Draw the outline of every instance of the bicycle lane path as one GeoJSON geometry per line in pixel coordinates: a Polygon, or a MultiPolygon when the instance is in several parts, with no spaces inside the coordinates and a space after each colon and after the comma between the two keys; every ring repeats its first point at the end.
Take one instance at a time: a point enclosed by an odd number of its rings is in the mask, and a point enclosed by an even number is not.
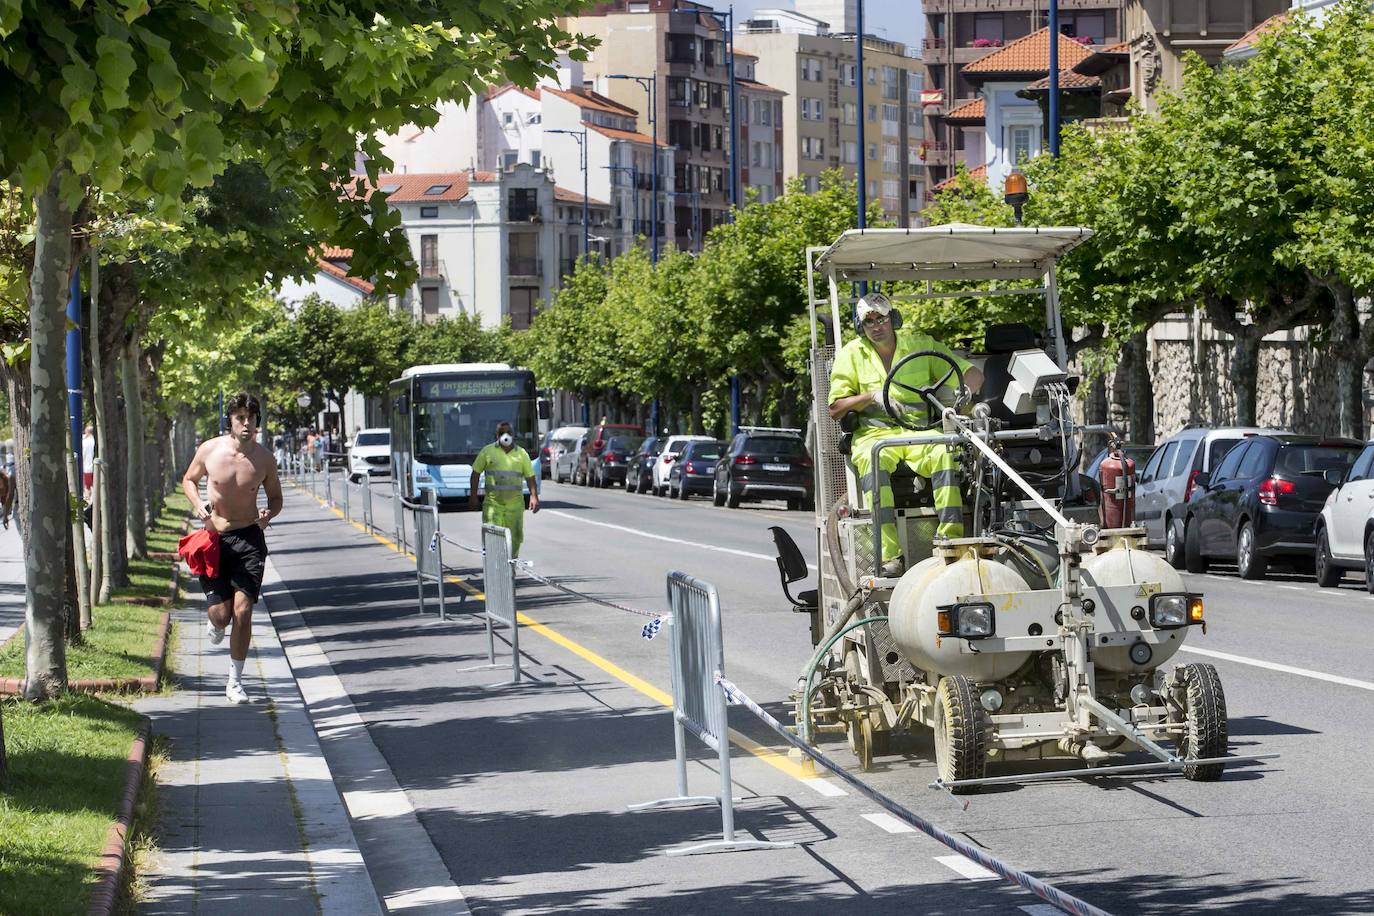
{"type": "MultiPolygon", "coordinates": [[[[936,859],[949,851],[926,837],[874,829],[876,807],[841,793],[820,794],[784,772],[790,766],[736,750],[733,759],[737,832],[760,839],[796,841],[797,848],[666,858],[663,851],[720,835],[720,813],[712,807],[630,812],[627,805],[673,794],[671,720],[660,699],[667,686],[612,674],[596,655],[535,627],[522,642],[523,667],[545,682],[537,686],[492,686],[509,678],[508,669],[486,670],[487,639],[480,618],[463,614],[447,623],[417,615],[414,563],[298,491],[291,489],[272,563],[299,616],[276,621],[299,678],[338,678],[335,691],[303,689],[375,884],[391,909],[445,900],[434,912],[542,913],[610,909],[620,912],[908,912],[916,884],[928,911],[1015,912],[1038,901],[1000,882],[970,880],[936,859]],[[385,839],[386,830],[413,816],[422,828],[453,884],[446,886],[423,868],[424,880],[395,878],[416,856],[400,857],[385,839]],[[375,746],[379,764],[369,769],[345,759],[359,743],[375,746]]],[[[690,791],[713,795],[720,790],[713,755],[696,745],[689,768],[690,791]]],[[[519,604],[578,601],[521,589],[519,604]]],[[[450,611],[478,612],[480,601],[450,599],[450,611]]],[[[508,662],[507,646],[498,640],[498,662],[508,662]]]]}

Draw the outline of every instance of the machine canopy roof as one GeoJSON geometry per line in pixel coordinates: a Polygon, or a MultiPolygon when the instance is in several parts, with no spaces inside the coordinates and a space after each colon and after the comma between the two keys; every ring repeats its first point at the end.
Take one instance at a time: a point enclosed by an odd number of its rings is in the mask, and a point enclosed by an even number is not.
{"type": "Polygon", "coordinates": [[[1038,279],[1053,262],[1093,235],[1090,229],[1075,227],[1032,227],[1000,228],[955,223],[918,229],[860,229],[845,231],[816,261],[817,270],[834,273],[836,280],[1038,279]]]}

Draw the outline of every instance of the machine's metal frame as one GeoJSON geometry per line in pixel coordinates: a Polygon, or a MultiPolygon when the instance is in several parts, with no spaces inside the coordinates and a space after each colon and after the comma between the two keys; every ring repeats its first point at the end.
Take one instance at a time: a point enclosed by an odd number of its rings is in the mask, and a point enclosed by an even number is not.
{"type": "MultiPolygon", "coordinates": [[[[841,284],[882,281],[925,281],[925,293],[888,296],[896,302],[937,299],[1041,296],[1055,363],[1068,369],[1055,273],[1057,260],[1093,233],[1082,228],[983,228],[956,224],[925,229],[850,230],[828,248],[807,248],[807,274],[813,364],[817,543],[821,574],[813,634],[849,628],[830,639],[829,659],[818,652],[804,678],[806,686],[798,699],[798,733],[807,740],[817,731],[862,732],[865,740],[918,723],[936,729],[937,673],[920,671],[894,651],[884,614],[898,579],[880,577],[880,530],[871,508],[879,505],[880,473],[871,474],[871,490],[861,493],[852,472],[844,472],[844,493],[835,485],[836,454],[826,454],[837,429],[826,404],[830,363],[848,321],[840,311],[857,297],[841,295],[841,284]],[[1036,281],[1030,288],[935,290],[934,281],[962,281],[960,285],[989,281],[1036,281]],[[826,525],[835,525],[842,556],[832,556],[826,525]],[[844,519],[828,517],[841,495],[849,507],[844,519]],[[871,625],[844,624],[841,619],[880,617],[871,625]],[[857,594],[841,594],[841,581],[855,584],[857,594]],[[814,687],[811,678],[820,668],[824,675],[814,687]],[[823,329],[827,316],[836,341],[823,329]]],[[[1094,773],[1137,773],[1263,759],[1271,755],[1188,760],[1160,745],[1160,740],[1180,737],[1187,725],[1166,702],[1172,685],[1157,667],[1146,674],[1151,701],[1114,709],[1100,701],[1099,682],[1120,677],[1095,668],[1090,647],[1181,641],[1190,629],[1155,630],[1130,612],[1139,607],[1141,586],[1098,586],[1081,580],[1082,557],[1122,538],[1135,542],[1143,532],[1136,529],[1103,531],[1095,524],[1067,517],[1057,500],[1046,499],[998,454],[998,445],[1018,439],[1062,437],[1065,442],[1095,428],[1075,426],[1067,409],[1068,390],[1060,387],[1050,396],[1064,399],[1037,430],[1002,429],[983,407],[968,418],[945,406],[938,434],[885,439],[872,445],[872,467],[877,469],[880,450],[906,444],[944,443],[968,449],[976,467],[993,466],[1026,498],[1011,507],[1048,530],[1052,524],[1059,561],[1059,582],[1045,589],[959,598],[1017,607],[1018,623],[1036,622],[1043,634],[962,641],[962,652],[1055,652],[1067,686],[1056,710],[990,716],[989,748],[1002,759],[1020,756],[1073,755],[1095,766],[1094,773]],[[1156,763],[1101,766],[1108,755],[1098,743],[1140,749],[1156,759],[1156,763]]],[[[953,542],[934,539],[934,512],[917,509],[896,512],[904,549],[917,553],[940,551],[949,559],[991,544],[981,531],[953,542]]],[[[1072,771],[934,782],[938,788],[963,789],[978,785],[1084,774],[1072,771]]]]}

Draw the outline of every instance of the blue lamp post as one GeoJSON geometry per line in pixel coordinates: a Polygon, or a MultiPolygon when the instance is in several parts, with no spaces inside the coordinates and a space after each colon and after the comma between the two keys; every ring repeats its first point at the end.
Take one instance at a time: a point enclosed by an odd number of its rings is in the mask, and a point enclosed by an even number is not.
{"type": "Polygon", "coordinates": [[[579,131],[560,129],[550,129],[546,133],[559,134],[565,134],[571,136],[577,141],[579,148],[579,161],[583,174],[582,216],[583,232],[583,254],[584,258],[589,256],[590,235],[589,230],[589,197],[588,174],[587,131],[585,127],[579,131]]]}
{"type": "MultiPolygon", "coordinates": [[[[614,74],[607,77],[609,79],[634,81],[647,91],[649,102],[649,123],[651,127],[652,151],[652,201],[651,214],[652,226],[651,259],[656,265],[659,255],[659,221],[658,216],[659,194],[659,162],[660,152],[658,144],[657,123],[657,85],[656,74],[647,77],[627,74],[614,74]]],[[[638,205],[638,197],[636,192],[636,209],[638,205]]]]}

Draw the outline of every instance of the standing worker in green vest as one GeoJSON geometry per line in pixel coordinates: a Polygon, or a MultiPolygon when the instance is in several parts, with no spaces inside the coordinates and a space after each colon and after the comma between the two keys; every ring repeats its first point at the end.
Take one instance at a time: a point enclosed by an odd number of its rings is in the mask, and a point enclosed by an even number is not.
{"type": "Polygon", "coordinates": [[[475,509],[479,506],[478,487],[480,474],[486,472],[485,499],[482,505],[482,522],[506,528],[510,531],[512,556],[518,558],[523,538],[523,524],[524,504],[522,483],[529,488],[531,513],[539,512],[537,484],[529,454],[524,448],[516,447],[510,422],[503,421],[496,427],[496,441],[485,446],[478,454],[473,463],[470,484],[469,507],[475,509]]]}

